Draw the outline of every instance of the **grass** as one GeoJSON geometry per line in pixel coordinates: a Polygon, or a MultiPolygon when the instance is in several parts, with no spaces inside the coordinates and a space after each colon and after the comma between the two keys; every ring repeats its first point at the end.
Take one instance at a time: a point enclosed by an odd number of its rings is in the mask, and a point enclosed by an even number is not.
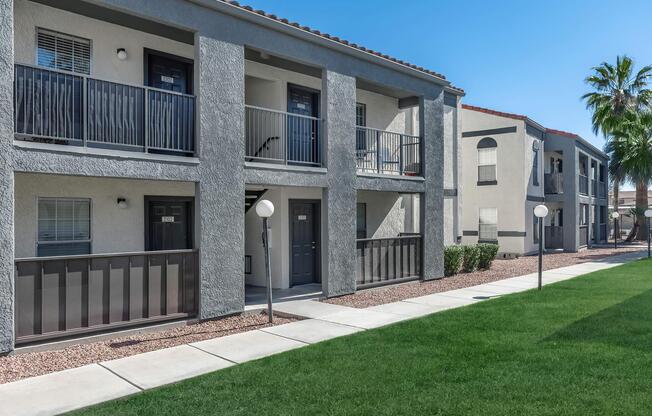
{"type": "Polygon", "coordinates": [[[78,415],[303,415],[308,414],[355,415],[578,415],[597,414],[620,415],[652,415],[652,261],[639,261],[619,267],[548,286],[541,292],[529,291],[334,340],[255,361],[120,400],[79,411],[78,415]]]}

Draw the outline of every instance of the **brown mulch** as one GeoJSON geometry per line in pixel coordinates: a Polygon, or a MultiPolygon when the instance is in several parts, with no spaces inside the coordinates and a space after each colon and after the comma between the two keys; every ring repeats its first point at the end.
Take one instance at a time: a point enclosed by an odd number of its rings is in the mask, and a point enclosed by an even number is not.
{"type": "MultiPolygon", "coordinates": [[[[364,290],[358,292],[354,294],[321,300],[328,303],[358,308],[363,308],[400,301],[410,298],[464,288],[536,272],[538,268],[538,256],[525,256],[514,259],[506,260],[494,260],[490,269],[468,273],[463,273],[437,280],[422,282],[421,281],[364,290]]],[[[576,253],[557,253],[545,254],[543,258],[543,269],[547,270],[601,259],[616,254],[621,254],[629,252],[641,251],[642,247],[622,247],[615,250],[611,248],[597,248],[589,249],[576,253]]]]}
{"type": "Polygon", "coordinates": [[[49,373],[82,366],[93,363],[125,357],[141,353],[238,333],[286,323],[294,320],[275,316],[273,325],[267,322],[267,315],[261,313],[235,316],[148,333],[143,333],[90,343],[72,345],[59,350],[22,353],[8,356],[0,357],[0,384],[49,373]]]}

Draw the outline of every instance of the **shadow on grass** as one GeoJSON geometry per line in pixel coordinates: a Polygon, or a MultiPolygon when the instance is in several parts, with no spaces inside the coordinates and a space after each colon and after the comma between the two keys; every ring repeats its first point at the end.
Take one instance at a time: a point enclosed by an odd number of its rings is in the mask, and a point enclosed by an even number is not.
{"type": "Polygon", "coordinates": [[[652,350],[652,289],[640,294],[573,323],[545,338],[542,342],[566,342],[600,344],[648,351],[652,350]]]}

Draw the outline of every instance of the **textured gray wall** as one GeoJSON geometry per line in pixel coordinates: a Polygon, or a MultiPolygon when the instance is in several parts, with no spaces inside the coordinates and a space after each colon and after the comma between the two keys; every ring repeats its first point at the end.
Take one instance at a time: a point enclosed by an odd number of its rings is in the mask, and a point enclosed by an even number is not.
{"type": "Polygon", "coordinates": [[[200,242],[200,320],[242,311],[244,307],[244,165],[244,47],[198,33],[196,39],[198,62],[197,69],[198,99],[200,150],[200,181],[198,187],[200,242]]]}
{"type": "Polygon", "coordinates": [[[424,280],[440,278],[444,276],[443,265],[444,235],[443,213],[444,209],[443,198],[444,138],[443,107],[444,95],[442,90],[435,98],[420,97],[420,127],[423,144],[422,151],[423,172],[427,191],[421,199],[423,244],[423,276],[424,280]]]}
{"type": "Polygon", "coordinates": [[[322,77],[322,114],[325,119],[325,153],[328,172],[328,182],[329,188],[325,189],[322,201],[322,272],[323,280],[322,287],[325,295],[330,297],[355,292],[356,226],[356,177],[355,142],[352,138],[355,127],[356,82],[355,78],[324,69],[322,77]]]}
{"type": "Polygon", "coordinates": [[[14,343],[14,199],[14,185],[12,152],[13,132],[13,64],[14,60],[13,45],[13,0],[0,0],[0,57],[0,223],[0,353],[7,352],[13,349],[14,343]]]}

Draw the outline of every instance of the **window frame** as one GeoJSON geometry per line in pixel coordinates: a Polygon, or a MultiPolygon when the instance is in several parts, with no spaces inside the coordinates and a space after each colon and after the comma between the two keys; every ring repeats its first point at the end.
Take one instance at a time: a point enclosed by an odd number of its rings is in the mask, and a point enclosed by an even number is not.
{"type": "MultiPolygon", "coordinates": [[[[39,246],[48,245],[69,245],[82,243],[86,243],[90,246],[88,255],[92,253],[93,235],[93,228],[92,224],[93,212],[93,204],[91,198],[77,197],[45,197],[37,196],[36,201],[36,225],[35,248],[36,257],[46,257],[44,256],[39,256],[39,246]],[[41,220],[40,211],[40,202],[44,200],[55,201],[55,202],[60,201],[83,202],[88,202],[89,216],[88,220],[89,234],[88,232],[89,238],[82,240],[58,240],[40,241],[40,224],[41,220]]],[[[55,224],[59,221],[55,213],[55,224]]]]}
{"type": "Polygon", "coordinates": [[[494,243],[498,241],[498,207],[478,207],[478,242],[489,242],[494,243]],[[496,228],[496,238],[494,239],[483,238],[481,227],[482,224],[487,225],[494,225],[496,228]],[[495,223],[483,223],[481,214],[482,210],[490,210],[490,209],[495,211],[495,223]]]}
{"type": "Polygon", "coordinates": [[[479,141],[476,147],[476,151],[477,177],[477,186],[497,185],[497,161],[498,155],[497,150],[498,146],[496,140],[490,137],[485,137],[479,141]],[[490,180],[481,180],[480,175],[480,167],[489,167],[493,166],[493,177],[496,179],[490,180]],[[489,151],[493,152],[494,156],[494,164],[480,164],[480,156],[481,152],[489,152],[489,151]]]}
{"type": "Polygon", "coordinates": [[[93,72],[93,40],[89,38],[86,38],[55,30],[49,29],[44,27],[36,26],[34,35],[35,37],[35,49],[34,64],[36,67],[73,74],[79,76],[91,76],[93,72]],[[73,41],[84,42],[88,42],[88,73],[75,71],[74,60],[72,66],[72,70],[63,69],[56,66],[52,67],[39,64],[39,33],[45,33],[57,37],[68,38],[73,41]]]}

